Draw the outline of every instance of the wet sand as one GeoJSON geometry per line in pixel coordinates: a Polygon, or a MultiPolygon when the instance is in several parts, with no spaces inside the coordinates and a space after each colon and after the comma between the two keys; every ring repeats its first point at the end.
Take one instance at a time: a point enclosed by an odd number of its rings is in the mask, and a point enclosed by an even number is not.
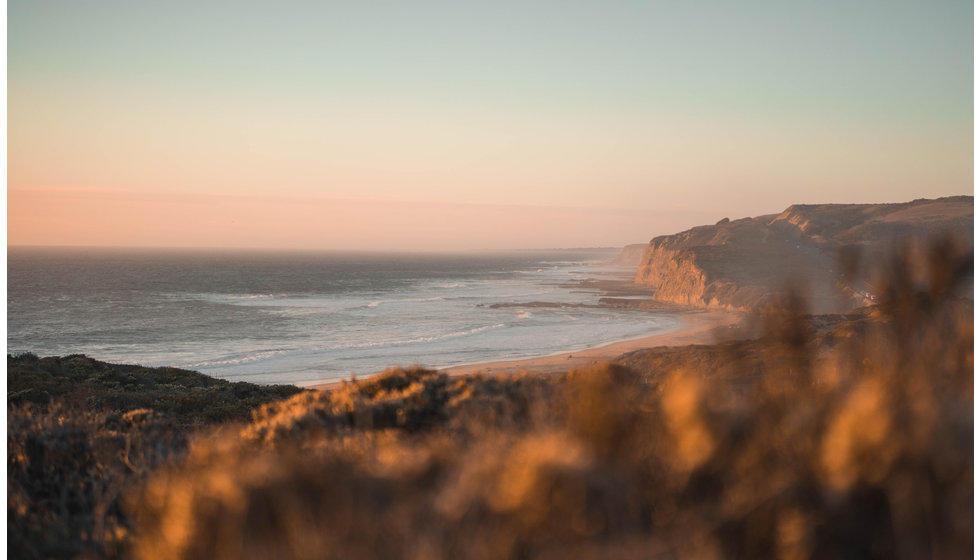
{"type": "MultiPolygon", "coordinates": [[[[677,329],[644,337],[620,341],[572,352],[521,359],[485,362],[441,368],[443,372],[453,376],[460,375],[480,374],[493,375],[525,372],[536,374],[560,374],[572,369],[587,367],[599,363],[613,360],[621,355],[632,351],[663,346],[681,346],[695,344],[710,344],[726,338],[725,334],[745,316],[740,313],[728,311],[692,309],[687,308],[673,312],[682,323],[677,329]]],[[[338,387],[343,380],[338,379],[306,387],[312,389],[329,390],[338,387]]]]}

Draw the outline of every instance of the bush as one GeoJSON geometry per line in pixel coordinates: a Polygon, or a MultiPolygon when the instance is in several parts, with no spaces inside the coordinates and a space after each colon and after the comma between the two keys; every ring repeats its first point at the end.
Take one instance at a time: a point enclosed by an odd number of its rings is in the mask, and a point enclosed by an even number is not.
{"type": "Polygon", "coordinates": [[[292,386],[262,387],[245,383],[234,384],[185,370],[106,364],[80,355],[40,359],[31,354],[8,356],[8,552],[15,558],[85,557],[124,557],[132,523],[121,505],[121,498],[143,482],[149,472],[185,453],[188,434],[204,426],[248,419],[253,408],[271,400],[280,399],[302,391],[292,386]]]}
{"type": "Polygon", "coordinates": [[[27,354],[7,357],[7,373],[8,404],[47,404],[54,401],[71,401],[95,410],[122,412],[142,408],[152,409],[158,413],[172,415],[177,422],[185,425],[208,424],[233,420],[248,421],[252,409],[266,402],[297,394],[302,389],[289,385],[261,386],[242,382],[233,383],[190,371],[173,368],[148,368],[140,366],[108,364],[80,355],[40,358],[27,354]]]}
{"type": "Polygon", "coordinates": [[[113,558],[123,556],[131,525],[121,506],[121,498],[144,481],[149,472],[184,452],[187,438],[173,422],[149,410],[135,410],[122,414],[88,410],[75,405],[56,403],[43,406],[30,404],[8,407],[7,476],[8,508],[8,554],[14,558],[76,557],[81,554],[113,558]]]}

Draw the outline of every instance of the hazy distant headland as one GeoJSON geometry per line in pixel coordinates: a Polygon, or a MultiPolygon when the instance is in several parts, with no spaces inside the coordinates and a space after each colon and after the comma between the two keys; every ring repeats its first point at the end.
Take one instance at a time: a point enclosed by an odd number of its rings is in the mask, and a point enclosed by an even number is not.
{"type": "Polygon", "coordinates": [[[625,266],[636,266],[640,263],[646,252],[647,244],[631,244],[622,248],[614,261],[617,264],[625,266]]]}

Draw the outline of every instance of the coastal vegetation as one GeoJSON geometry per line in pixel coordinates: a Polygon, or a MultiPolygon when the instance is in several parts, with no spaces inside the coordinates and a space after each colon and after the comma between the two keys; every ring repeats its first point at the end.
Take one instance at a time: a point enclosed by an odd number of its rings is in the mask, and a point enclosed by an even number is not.
{"type": "Polygon", "coordinates": [[[247,421],[255,406],[301,392],[299,388],[287,385],[265,387],[246,383],[230,383],[187,370],[109,364],[78,355],[47,359],[27,354],[7,357],[7,434],[8,552],[11,558],[124,557],[131,523],[121,501],[155,469],[185,454],[189,435],[223,423],[247,421]]]}
{"type": "Polygon", "coordinates": [[[62,358],[8,357],[8,538],[11,557],[257,558],[723,558],[970,557],[973,543],[973,301],[961,296],[972,288],[972,253],[940,241],[920,253],[901,251],[886,262],[873,305],[842,314],[809,315],[804,297],[790,295],[758,315],[760,337],[714,345],[651,349],[627,354],[614,362],[555,376],[530,375],[453,377],[433,370],[397,368],[323,392],[211,382],[186,371],[109,365],[79,356],[62,358]]]}
{"type": "Polygon", "coordinates": [[[168,367],[156,368],[105,363],[80,355],[40,358],[30,353],[7,357],[7,379],[8,405],[42,405],[69,402],[91,409],[117,413],[144,408],[166,415],[179,424],[190,425],[249,419],[252,409],[265,402],[290,396],[299,392],[300,388],[290,385],[263,386],[242,382],[230,382],[191,371],[168,367]]]}

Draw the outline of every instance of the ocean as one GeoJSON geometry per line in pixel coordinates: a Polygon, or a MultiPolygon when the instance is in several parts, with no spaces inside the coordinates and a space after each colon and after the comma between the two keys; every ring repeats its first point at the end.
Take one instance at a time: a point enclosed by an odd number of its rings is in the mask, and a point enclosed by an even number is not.
{"type": "Polygon", "coordinates": [[[615,250],[566,250],[467,255],[171,250],[8,248],[7,353],[31,352],[39,356],[81,354],[109,362],[186,368],[231,381],[307,385],[333,379],[367,375],[398,364],[436,367],[553,354],[673,329],[678,321],[670,315],[598,307],[542,306],[534,302],[596,305],[601,293],[581,287],[581,280],[628,277],[632,271],[611,265],[615,250]]]}

